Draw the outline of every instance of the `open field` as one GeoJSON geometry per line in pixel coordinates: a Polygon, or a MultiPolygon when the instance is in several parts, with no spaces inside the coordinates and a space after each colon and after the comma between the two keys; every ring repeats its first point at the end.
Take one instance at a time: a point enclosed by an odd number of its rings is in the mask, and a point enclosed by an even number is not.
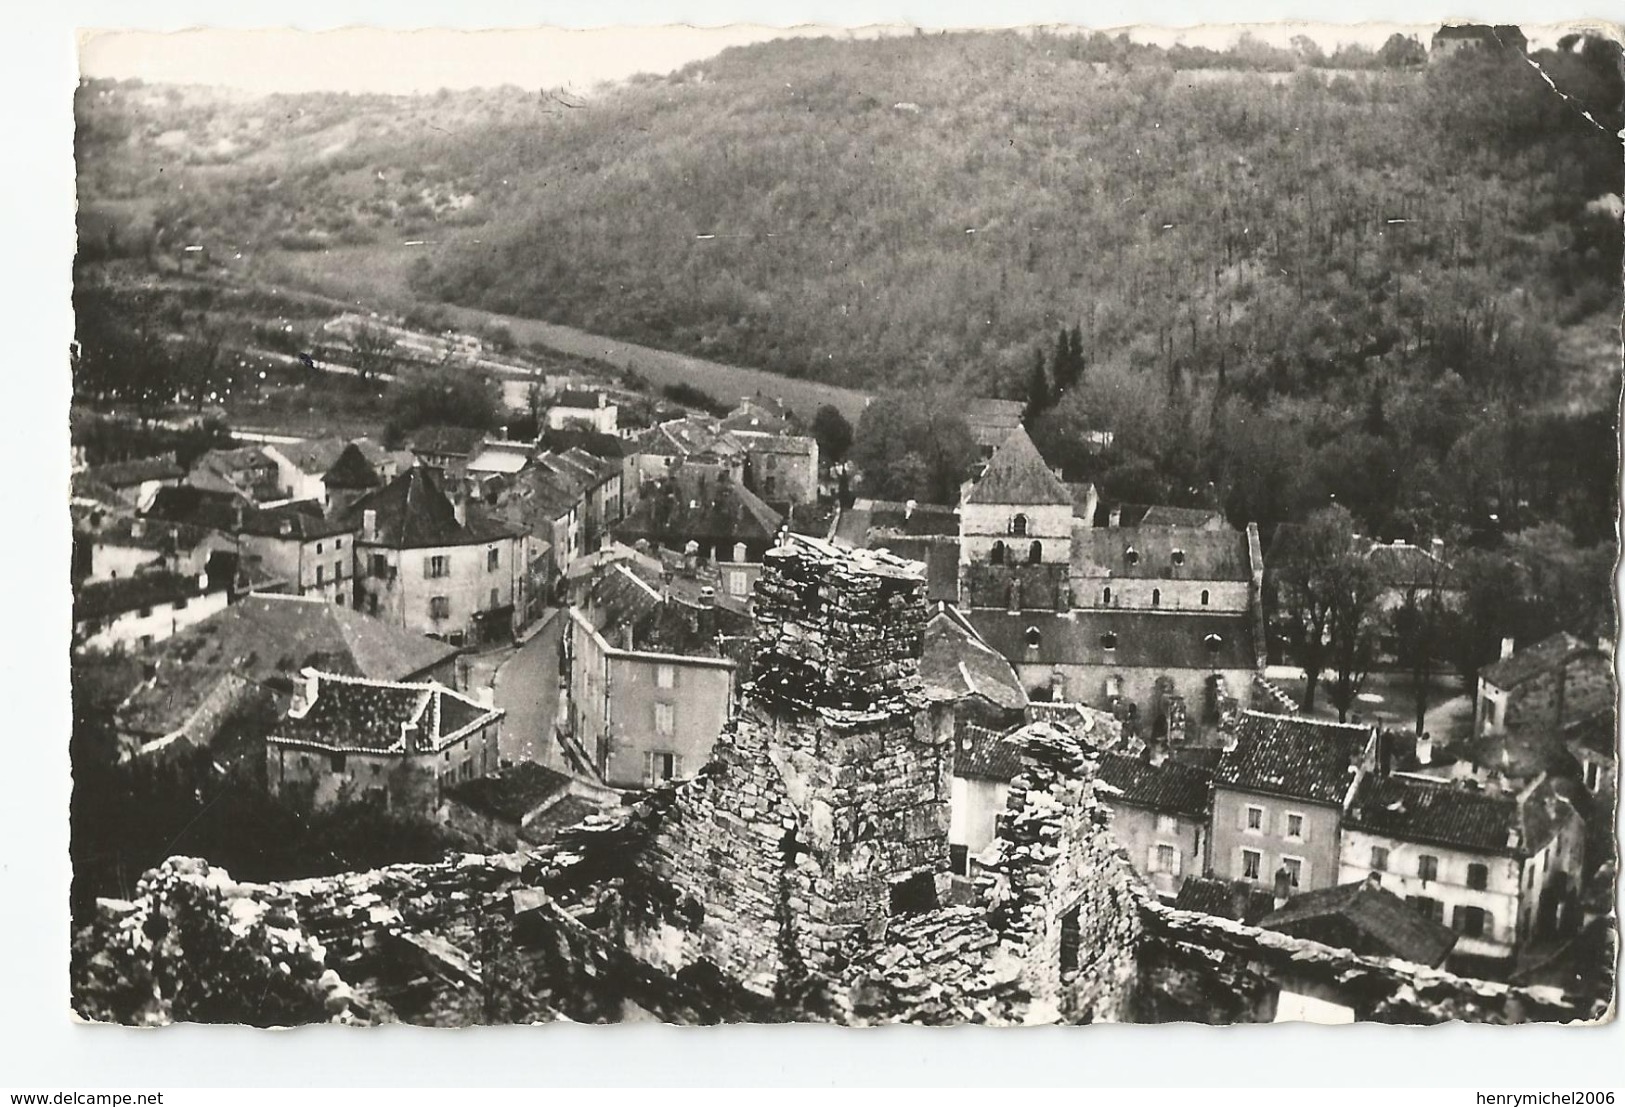
{"type": "MultiPolygon", "coordinates": [[[[621,370],[633,370],[656,387],[687,383],[727,402],[737,397],[759,394],[779,398],[809,421],[821,404],[832,404],[855,423],[871,397],[869,393],[816,382],[785,377],[758,369],[734,366],[594,334],[558,324],[437,303],[458,328],[476,331],[496,324],[507,328],[518,343],[543,345],[562,354],[597,361],[621,370]]],[[[284,251],[260,256],[255,268],[263,277],[301,283],[328,296],[369,308],[400,310],[421,301],[409,290],[408,277],[412,264],[435,245],[409,246],[389,243],[304,252],[284,251]]]]}

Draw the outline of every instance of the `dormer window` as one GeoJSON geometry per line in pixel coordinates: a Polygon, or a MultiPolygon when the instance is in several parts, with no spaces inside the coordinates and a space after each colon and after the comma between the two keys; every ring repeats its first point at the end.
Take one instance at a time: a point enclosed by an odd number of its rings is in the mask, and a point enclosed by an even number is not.
{"type": "Polygon", "coordinates": [[[1138,565],[1139,557],[1139,553],[1134,547],[1130,546],[1126,550],[1124,555],[1126,564],[1130,566],[1138,565]]]}
{"type": "Polygon", "coordinates": [[[1117,636],[1115,632],[1105,632],[1100,637],[1100,643],[1103,649],[1110,651],[1115,649],[1117,645],[1117,636]]]}
{"type": "Polygon", "coordinates": [[[1209,633],[1204,638],[1204,643],[1207,649],[1210,654],[1217,654],[1223,644],[1223,640],[1222,636],[1216,633],[1209,633]]]}
{"type": "Polygon", "coordinates": [[[1035,626],[1030,626],[1026,628],[1024,636],[1025,645],[1029,649],[1037,649],[1041,645],[1042,637],[1040,630],[1035,626]]]}
{"type": "Polygon", "coordinates": [[[1183,550],[1179,549],[1173,549],[1171,556],[1172,565],[1176,567],[1182,566],[1185,562],[1185,554],[1183,550]]]}

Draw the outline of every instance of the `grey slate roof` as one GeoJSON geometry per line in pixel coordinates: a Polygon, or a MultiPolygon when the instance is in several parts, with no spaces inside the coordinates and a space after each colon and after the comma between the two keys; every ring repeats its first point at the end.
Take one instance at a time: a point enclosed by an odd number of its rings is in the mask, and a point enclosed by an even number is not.
{"type": "Polygon", "coordinates": [[[1015,613],[988,607],[969,612],[967,617],[986,641],[1015,664],[1080,665],[1131,668],[1253,669],[1257,662],[1253,638],[1253,621],[1245,614],[1082,609],[1062,613],[1033,609],[1015,613]],[[1026,644],[1028,628],[1037,630],[1040,644],[1031,648],[1026,644]]]}
{"type": "Polygon", "coordinates": [[[941,701],[955,701],[978,694],[1002,709],[1021,711],[1028,703],[1025,691],[1008,661],[976,637],[957,614],[942,611],[932,616],[926,626],[920,673],[928,698],[941,701]]]}
{"type": "Polygon", "coordinates": [[[1353,948],[1360,953],[1377,952],[1420,965],[1436,966],[1442,963],[1456,944],[1457,936],[1450,928],[1425,916],[1387,889],[1362,881],[1293,896],[1284,906],[1258,921],[1257,926],[1326,944],[1353,948]]]}
{"type": "Polygon", "coordinates": [[[1402,840],[1445,845],[1474,852],[1511,856],[1517,851],[1511,833],[1522,829],[1515,795],[1471,790],[1458,784],[1392,775],[1386,779],[1369,778],[1362,782],[1344,826],[1402,840]]]}
{"type": "Polygon", "coordinates": [[[1340,807],[1354,779],[1353,773],[1373,736],[1375,727],[1330,722],[1298,716],[1280,716],[1245,711],[1236,725],[1235,748],[1224,751],[1215,772],[1215,786],[1282,796],[1340,807]]]}
{"type": "Polygon", "coordinates": [[[975,504],[1043,505],[1073,505],[1073,496],[1066,486],[1052,473],[1024,428],[1017,426],[1007,435],[991,457],[986,468],[965,497],[965,502],[975,504]]]}
{"type": "Polygon", "coordinates": [[[1149,526],[1144,524],[1134,527],[1078,527],[1073,530],[1071,562],[1073,575],[1106,578],[1231,581],[1248,582],[1251,577],[1246,533],[1229,529],[1207,530],[1175,525],[1149,526]]]}
{"type": "Polygon", "coordinates": [[[1201,819],[1208,813],[1211,774],[1201,769],[1170,759],[1159,765],[1129,754],[1108,752],[1101,757],[1098,779],[1113,790],[1104,794],[1106,800],[1154,811],[1201,819]]]}

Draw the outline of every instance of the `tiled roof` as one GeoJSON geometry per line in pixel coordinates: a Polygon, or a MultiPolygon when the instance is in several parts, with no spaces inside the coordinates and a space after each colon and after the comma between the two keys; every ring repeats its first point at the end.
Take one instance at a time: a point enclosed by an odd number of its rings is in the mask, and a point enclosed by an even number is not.
{"type": "Polygon", "coordinates": [[[272,448],[302,472],[318,476],[324,473],[334,465],[344,450],[346,444],[344,438],[337,436],[325,436],[288,443],[275,443],[272,448]]]}
{"type": "Polygon", "coordinates": [[[1464,784],[1393,775],[1386,778],[1369,777],[1362,781],[1344,826],[1401,840],[1438,844],[1475,852],[1511,856],[1516,855],[1521,827],[1516,796],[1508,793],[1473,790],[1464,784]]]}
{"type": "Polygon", "coordinates": [[[646,494],[632,514],[616,528],[617,536],[628,541],[644,538],[665,543],[693,541],[712,543],[759,542],[775,538],[782,523],[782,517],[747,488],[735,483],[725,483],[716,487],[707,498],[687,500],[678,493],[653,490],[646,494]]]}
{"type": "Polygon", "coordinates": [[[589,797],[571,794],[562,797],[521,828],[520,836],[525,842],[535,845],[546,845],[551,843],[564,831],[577,825],[590,816],[602,811],[604,806],[589,797]]]}
{"type": "Polygon", "coordinates": [[[817,450],[816,440],[811,437],[785,434],[750,433],[741,431],[741,443],[748,454],[768,454],[783,455],[806,458],[811,457],[817,450]]]}
{"type": "Polygon", "coordinates": [[[156,520],[149,517],[112,516],[106,519],[94,535],[94,541],[100,545],[130,547],[170,552],[192,550],[208,540],[211,532],[205,528],[187,523],[156,520]]]}
{"type": "Polygon", "coordinates": [[[1139,526],[1176,526],[1205,529],[1224,525],[1223,513],[1216,509],[1200,507],[1182,507],[1163,505],[1154,505],[1147,509],[1138,521],[1139,526]]]}
{"type": "Polygon", "coordinates": [[[1427,550],[1402,542],[1372,544],[1366,556],[1379,581],[1391,588],[1432,588],[1447,589],[1459,587],[1454,568],[1427,550]]]}
{"type": "Polygon", "coordinates": [[[631,647],[636,650],[686,657],[726,658],[738,661],[747,660],[753,639],[754,624],[750,617],[742,612],[714,603],[707,612],[701,604],[670,598],[638,614],[632,625],[631,647]]]}
{"type": "Polygon", "coordinates": [[[1192,876],[1185,879],[1172,906],[1178,910],[1199,912],[1252,924],[1270,912],[1273,906],[1272,892],[1260,885],[1240,880],[1232,882],[1209,876],[1192,876]]]}
{"type": "Polygon", "coordinates": [[[1104,792],[1104,799],[1163,813],[1171,813],[1199,819],[1205,817],[1208,810],[1211,773],[1170,759],[1157,766],[1139,757],[1109,751],[1101,757],[1098,779],[1112,790],[1104,792]]]}
{"type": "Polygon", "coordinates": [[[185,475],[185,470],[178,465],[172,456],[167,456],[111,463],[88,468],[81,473],[86,480],[116,489],[156,480],[178,480],[185,475]]]}
{"type": "Polygon", "coordinates": [[[1453,930],[1426,916],[1383,887],[1362,881],[1293,896],[1286,904],[1258,921],[1258,927],[1332,945],[1347,946],[1361,953],[1377,952],[1420,965],[1439,966],[1456,944],[1457,936],[1453,930]]]}
{"type": "Polygon", "coordinates": [[[968,617],[985,641],[1016,664],[1079,665],[1125,668],[1252,669],[1256,665],[1252,620],[1244,614],[1173,612],[1163,613],[1121,610],[1075,610],[1064,613],[1034,609],[1015,613],[989,607],[968,612],[968,617]],[[1028,646],[1028,630],[1038,631],[1038,646],[1028,646]]]}
{"type": "Polygon", "coordinates": [[[581,409],[598,409],[601,399],[605,406],[613,405],[614,401],[603,392],[595,390],[564,390],[557,395],[552,406],[560,408],[581,409]]]}
{"type": "Polygon", "coordinates": [[[437,750],[475,728],[499,720],[503,712],[480,705],[441,685],[384,682],[319,673],[317,693],[301,715],[290,711],[270,741],[291,745],[345,752],[425,753],[437,750]]]}
{"type": "Polygon", "coordinates": [[[730,432],[723,430],[715,420],[702,416],[690,415],[658,424],[637,439],[637,452],[660,456],[690,456],[701,455],[738,456],[746,452],[743,444],[730,432]]]}
{"type": "Polygon", "coordinates": [[[347,518],[330,518],[316,501],[298,501],[245,513],[241,525],[242,534],[260,537],[284,538],[290,541],[304,542],[332,536],[355,533],[359,521],[347,518]]]}
{"type": "Polygon", "coordinates": [[[1001,708],[1012,711],[1023,710],[1027,703],[1026,693],[1008,661],[980,640],[955,612],[939,611],[928,621],[925,632],[920,674],[928,697],[937,701],[956,701],[978,694],[1001,708]]]}
{"type": "Polygon", "coordinates": [[[1480,676],[1487,683],[1503,690],[1510,689],[1538,676],[1564,665],[1577,653],[1594,648],[1567,632],[1560,632],[1532,646],[1516,651],[1509,657],[1497,661],[1481,669],[1480,676]]]}
{"type": "Polygon", "coordinates": [[[995,451],[982,475],[977,479],[964,501],[974,504],[1043,505],[1073,505],[1072,493],[1051,471],[1025,430],[1019,426],[1012,430],[995,451]]]}
{"type": "Polygon", "coordinates": [[[1251,578],[1246,533],[1228,529],[1213,531],[1183,526],[1139,526],[1131,527],[1078,527],[1073,531],[1071,567],[1074,576],[1119,578],[1248,582],[1251,578]]]}
{"type": "Polygon", "coordinates": [[[143,608],[192,598],[204,594],[208,589],[200,585],[198,576],[159,572],[145,572],[129,576],[85,584],[74,597],[73,618],[75,623],[115,616],[143,608]]]}
{"type": "Polygon", "coordinates": [[[447,796],[472,810],[512,823],[520,823],[529,814],[570,787],[571,777],[531,761],[524,761],[498,772],[459,783],[447,790],[447,796]]]}
{"type": "Polygon", "coordinates": [[[234,530],[241,515],[246,515],[248,505],[237,492],[204,489],[185,484],[177,486],[159,488],[146,512],[148,518],[195,525],[217,530],[234,530]]]}
{"type": "Polygon", "coordinates": [[[1567,726],[1564,732],[1565,740],[1576,744],[1592,753],[1617,761],[1620,742],[1615,711],[1611,709],[1597,713],[1567,726]]]}
{"type": "Polygon", "coordinates": [[[161,642],[152,661],[152,676],[119,707],[120,725],[138,733],[165,734],[180,726],[223,676],[234,676],[284,691],[304,668],[390,681],[413,681],[458,655],[458,648],[400,628],[348,608],[317,599],[256,593],[161,642]]]}
{"type": "Polygon", "coordinates": [[[961,722],[956,729],[953,775],[963,778],[1010,782],[1020,770],[1019,743],[1009,740],[1016,730],[996,731],[973,723],[961,722]]]}
{"type": "Polygon", "coordinates": [[[516,532],[512,525],[489,516],[482,506],[471,503],[467,506],[466,523],[458,523],[454,506],[429,468],[418,466],[403,472],[391,483],[357,499],[343,518],[357,528],[363,523],[367,509],[376,511],[377,536],[367,543],[399,549],[413,549],[474,544],[514,537],[516,532]]]}
{"type": "Polygon", "coordinates": [[[593,575],[584,595],[584,614],[594,628],[611,636],[615,628],[632,625],[662,604],[664,598],[658,591],[630,570],[624,563],[618,561],[604,567],[593,575]]]}
{"type": "Polygon", "coordinates": [[[540,446],[546,451],[560,453],[574,449],[579,449],[600,458],[619,460],[634,453],[634,444],[627,439],[614,435],[586,428],[573,427],[558,429],[544,429],[540,439],[540,446]]]}
{"type": "Polygon", "coordinates": [[[959,520],[957,508],[945,505],[860,499],[854,503],[854,511],[867,511],[871,539],[878,533],[888,535],[894,534],[914,537],[925,536],[959,536],[959,520]]]}
{"type": "Polygon", "coordinates": [[[1372,738],[1374,727],[1330,722],[1298,716],[1279,716],[1246,711],[1235,725],[1235,747],[1224,752],[1215,771],[1215,786],[1289,797],[1326,805],[1341,805],[1354,779],[1354,772],[1372,738]]]}
{"type": "Polygon", "coordinates": [[[383,484],[380,476],[364,450],[356,442],[348,443],[331,467],[324,473],[323,480],[325,486],[330,489],[367,489],[383,484]]]}

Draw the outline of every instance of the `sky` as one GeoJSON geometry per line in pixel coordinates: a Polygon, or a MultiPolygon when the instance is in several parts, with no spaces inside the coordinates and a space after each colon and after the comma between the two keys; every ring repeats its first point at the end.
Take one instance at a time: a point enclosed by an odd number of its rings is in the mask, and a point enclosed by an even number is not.
{"type": "MultiPolygon", "coordinates": [[[[737,24],[711,28],[687,26],[619,26],[591,29],[548,27],[496,30],[394,30],[375,27],[349,27],[318,31],[214,28],[171,31],[81,31],[80,64],[84,76],[227,86],[258,93],[317,91],[405,93],[511,84],[526,88],[567,87],[584,93],[600,82],[620,80],[640,72],[663,74],[736,45],[789,36],[911,34],[912,28],[895,25],[850,29],[828,26],[777,27],[737,24]]],[[[1251,27],[1256,36],[1283,46],[1293,35],[1307,33],[1329,50],[1346,41],[1377,47],[1396,29],[1428,38],[1436,22],[1406,26],[1376,23],[1335,26],[1278,23],[1251,27]]],[[[1188,29],[1130,28],[1134,39],[1166,45],[1179,41],[1222,48],[1240,32],[1233,26],[1188,29]]],[[[1536,46],[1556,35],[1530,34],[1536,46]]]]}

